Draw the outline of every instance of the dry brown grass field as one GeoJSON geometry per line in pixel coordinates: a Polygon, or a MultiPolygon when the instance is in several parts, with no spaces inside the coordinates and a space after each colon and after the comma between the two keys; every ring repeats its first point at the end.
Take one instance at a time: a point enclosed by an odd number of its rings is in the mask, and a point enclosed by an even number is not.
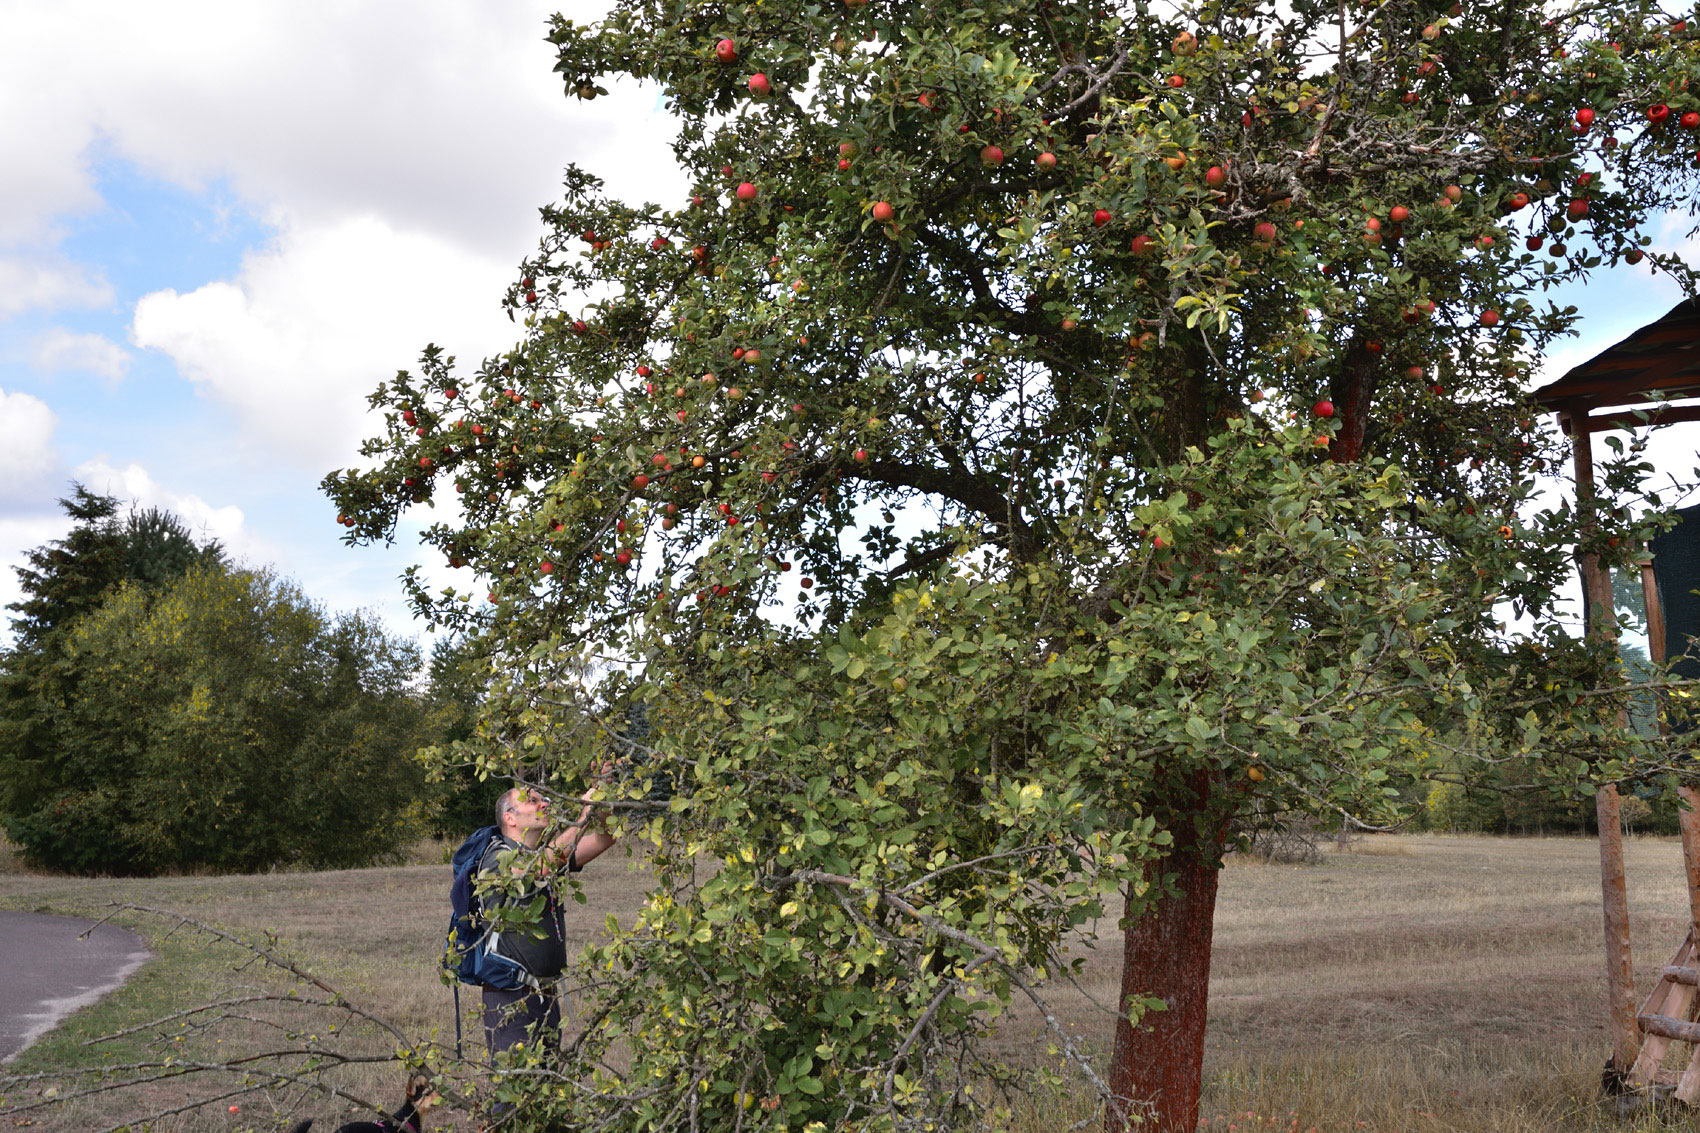
{"type": "MultiPolygon", "coordinates": [[[[1310,867],[1234,862],[1224,873],[1214,947],[1204,1129],[1248,1133],[1256,1130],[1513,1133],[1694,1127],[1694,1118],[1622,1120],[1597,1104],[1597,1076],[1608,1049],[1596,845],[1590,840],[1401,835],[1366,839],[1310,867]]],[[[273,932],[314,971],[412,1033],[453,1042],[452,998],[433,973],[446,915],[447,867],[427,864],[344,872],[134,880],[84,880],[42,876],[0,862],[0,908],[100,914],[111,900],[151,905],[250,933],[273,932]]],[[[233,970],[238,956],[181,931],[166,939],[160,925],[128,914],[123,922],[150,936],[161,956],[109,1000],[76,1016],[6,1069],[14,1073],[137,1055],[135,1048],[82,1045],[93,1035],[151,1019],[258,977],[233,970]]],[[[1686,918],[1679,847],[1674,839],[1631,839],[1627,853],[1639,992],[1679,942],[1686,918]]],[[[241,1098],[243,1109],[167,1118],[154,1128],[186,1131],[276,1128],[309,1114],[326,1130],[355,1116],[353,1105],[329,1099],[270,1099],[264,1094],[241,1098]]],[[[1064,1023],[1090,1042],[1105,1042],[1118,981],[1119,947],[1109,938],[1089,956],[1081,986],[1052,989],[1064,1023]]],[[[581,940],[600,932],[609,912],[629,919],[642,896],[643,874],[617,850],[583,875],[589,900],[568,923],[581,940]]],[[[180,1100],[184,1087],[173,1083],[144,1098],[99,1094],[66,1110],[0,1116],[0,1128],[103,1129],[137,1112],[133,1105],[180,1100]]],[[[1017,1011],[1003,1026],[998,1042],[1012,1058],[1044,1061],[1046,1044],[1034,1015],[1017,1011]]],[[[351,1068],[341,1079],[353,1093],[389,1104],[399,1094],[400,1070],[386,1065],[351,1068]]],[[[1041,1100],[1021,1120],[1028,1132],[1063,1128],[1080,1103],[1066,1096],[1041,1100]]],[[[386,1042],[356,1026],[337,1039],[343,1047],[382,1053],[386,1042]]],[[[33,1097],[28,1085],[6,1098],[11,1108],[33,1097]]],[[[263,1037],[232,1032],[232,1044],[263,1037]]]]}

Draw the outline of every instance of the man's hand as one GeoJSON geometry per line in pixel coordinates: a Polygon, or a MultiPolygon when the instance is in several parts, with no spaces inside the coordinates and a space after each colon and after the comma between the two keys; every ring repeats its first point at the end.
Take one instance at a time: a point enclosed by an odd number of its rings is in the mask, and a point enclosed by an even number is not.
{"type": "MultiPolygon", "coordinates": [[[[574,822],[552,840],[550,849],[556,866],[563,866],[574,860],[581,868],[615,844],[616,839],[600,828],[601,817],[594,805],[601,791],[593,785],[580,797],[584,805],[574,822]]],[[[592,778],[593,782],[605,780],[612,774],[613,760],[605,760],[597,765],[592,778]]]]}

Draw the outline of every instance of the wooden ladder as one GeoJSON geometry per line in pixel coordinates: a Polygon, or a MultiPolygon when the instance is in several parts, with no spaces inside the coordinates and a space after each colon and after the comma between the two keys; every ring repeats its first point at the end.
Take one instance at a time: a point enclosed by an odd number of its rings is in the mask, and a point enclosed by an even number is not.
{"type": "Polygon", "coordinates": [[[1700,1099],[1700,1022],[1694,1021],[1697,997],[1700,993],[1700,966],[1697,962],[1695,931],[1691,928],[1652,990],[1636,1017],[1642,1045],[1629,1077],[1631,1086],[1643,1089],[1674,1086],[1676,1099],[1692,1106],[1700,1099]],[[1662,1064],[1672,1042],[1692,1043],[1692,1050],[1685,1068],[1680,1071],[1663,1069],[1662,1064]]]}

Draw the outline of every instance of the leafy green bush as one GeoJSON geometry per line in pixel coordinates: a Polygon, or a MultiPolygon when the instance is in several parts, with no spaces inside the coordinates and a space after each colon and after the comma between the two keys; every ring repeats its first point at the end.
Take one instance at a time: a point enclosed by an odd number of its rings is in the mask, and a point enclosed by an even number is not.
{"type": "Polygon", "coordinates": [[[412,755],[423,740],[425,714],[408,684],[419,664],[417,650],[359,614],[330,617],[292,585],[266,573],[200,566],[158,590],[128,583],[67,628],[56,664],[38,667],[30,699],[11,703],[12,723],[27,710],[27,729],[8,730],[0,770],[9,785],[5,830],[32,860],[51,867],[86,873],[151,874],[181,869],[250,870],[294,863],[317,868],[352,867],[382,859],[416,835],[423,777],[412,755]]]}

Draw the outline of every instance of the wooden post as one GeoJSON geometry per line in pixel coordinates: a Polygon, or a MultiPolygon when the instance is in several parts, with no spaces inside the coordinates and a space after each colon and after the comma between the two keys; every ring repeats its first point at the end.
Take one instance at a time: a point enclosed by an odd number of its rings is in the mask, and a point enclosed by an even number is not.
{"type": "Polygon", "coordinates": [[[1640,560],[1640,566],[1648,637],[1649,655],[1654,664],[1663,664],[1667,655],[1666,631],[1652,558],[1649,553],[1640,560]]]}
{"type": "MultiPolygon", "coordinates": [[[[1700,943],[1700,789],[1688,783],[1678,787],[1679,805],[1679,826],[1684,856],[1691,920],[1695,942],[1700,943]]],[[[1640,562],[1650,658],[1657,665],[1662,665],[1667,657],[1667,634],[1652,561],[1648,556],[1640,562]]],[[[1668,731],[1668,721],[1663,717],[1663,693],[1656,695],[1660,707],[1659,718],[1661,731],[1668,731]]]]}
{"type": "MultiPolygon", "coordinates": [[[[1613,1048],[1611,1068],[1621,1075],[1628,1075],[1640,1047],[1636,1016],[1619,794],[1614,784],[1604,784],[1596,790],[1596,811],[1600,851],[1603,923],[1607,958],[1609,1017],[1613,1048]]],[[[1594,552],[1582,552],[1578,557],[1585,592],[1589,635],[1598,635],[1605,644],[1615,648],[1616,638],[1613,597],[1609,571],[1594,552]]],[[[1585,407],[1570,414],[1578,512],[1584,512],[1594,497],[1594,478],[1588,415],[1585,407]]],[[[1620,726],[1628,728],[1627,712],[1620,712],[1620,726]]]]}

